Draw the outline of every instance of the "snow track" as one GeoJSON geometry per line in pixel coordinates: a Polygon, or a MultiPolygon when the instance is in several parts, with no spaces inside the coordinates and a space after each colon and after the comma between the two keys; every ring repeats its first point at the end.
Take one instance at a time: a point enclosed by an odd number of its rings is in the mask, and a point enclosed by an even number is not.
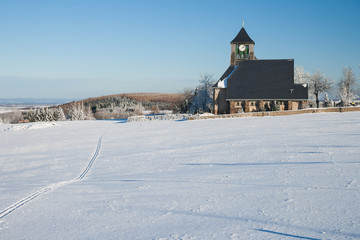
{"type": "Polygon", "coordinates": [[[86,175],[89,171],[93,164],[96,159],[97,158],[101,148],[101,144],[102,138],[104,136],[100,136],[100,138],[99,138],[96,150],[94,154],[89,162],[89,163],[85,170],[82,172],[80,176],[76,178],[77,181],[82,180],[86,175]]]}
{"type": "Polygon", "coordinates": [[[99,154],[101,147],[102,138],[104,134],[102,134],[99,138],[95,152],[91,158],[86,168],[85,169],[76,179],[68,181],[64,181],[49,185],[42,189],[35,192],[20,200],[16,202],[4,209],[0,212],[0,219],[4,218],[6,216],[17,209],[41,195],[45,193],[50,191],[77,181],[81,181],[86,175],[90,170],[94,162],[97,158],[99,154]]]}
{"type": "Polygon", "coordinates": [[[0,212],[0,219],[4,217],[17,209],[28,202],[34,199],[40,195],[52,189],[48,187],[46,187],[42,189],[34,193],[33,193],[17,202],[11,205],[0,212]]]}

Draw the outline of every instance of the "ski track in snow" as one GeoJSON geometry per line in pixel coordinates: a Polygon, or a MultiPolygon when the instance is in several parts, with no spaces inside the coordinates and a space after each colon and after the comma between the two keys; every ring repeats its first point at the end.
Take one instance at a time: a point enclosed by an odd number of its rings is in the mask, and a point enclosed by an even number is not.
{"type": "Polygon", "coordinates": [[[102,138],[106,131],[99,137],[99,138],[95,152],[93,155],[84,171],[75,179],[74,180],[64,181],[49,185],[42,189],[35,192],[20,200],[16,202],[4,209],[0,212],[0,219],[4,218],[6,216],[30,201],[45,193],[63,186],[82,180],[90,170],[94,162],[97,158],[99,154],[101,147],[102,138]]]}

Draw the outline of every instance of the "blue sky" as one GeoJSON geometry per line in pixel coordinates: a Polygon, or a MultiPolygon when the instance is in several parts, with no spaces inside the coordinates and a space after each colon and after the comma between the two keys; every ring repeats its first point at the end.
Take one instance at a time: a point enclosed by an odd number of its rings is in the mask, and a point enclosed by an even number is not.
{"type": "Polygon", "coordinates": [[[162,0],[131,0],[127,1],[115,0],[50,0],[44,1],[22,0],[0,0],[0,98],[32,97],[37,98],[85,98],[111,94],[130,92],[177,92],[187,87],[197,87],[200,73],[212,73],[217,80],[223,73],[230,63],[230,42],[241,29],[243,19],[248,33],[255,42],[255,54],[258,59],[295,59],[295,64],[304,66],[305,70],[310,72],[319,69],[336,82],[340,79],[343,66],[351,66],[359,78],[360,72],[360,0],[346,0],[340,1],[322,0],[226,1],[184,0],[180,1],[162,0]]]}

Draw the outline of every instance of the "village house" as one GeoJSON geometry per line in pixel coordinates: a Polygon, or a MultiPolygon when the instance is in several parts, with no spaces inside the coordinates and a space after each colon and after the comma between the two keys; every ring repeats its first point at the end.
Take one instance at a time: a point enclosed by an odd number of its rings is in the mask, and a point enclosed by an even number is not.
{"type": "Polygon", "coordinates": [[[306,84],[294,84],[294,59],[289,59],[259,60],[255,57],[254,50],[255,43],[249,36],[243,26],[238,34],[231,42],[230,66],[216,83],[213,87],[213,110],[214,114],[231,114],[243,112],[274,110],[296,110],[306,108],[308,99],[308,88],[306,84]]]}

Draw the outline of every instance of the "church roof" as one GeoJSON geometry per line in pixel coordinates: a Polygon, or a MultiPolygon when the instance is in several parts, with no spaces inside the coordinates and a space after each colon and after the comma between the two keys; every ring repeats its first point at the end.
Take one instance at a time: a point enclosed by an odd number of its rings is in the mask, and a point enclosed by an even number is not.
{"type": "Polygon", "coordinates": [[[231,44],[236,43],[242,43],[255,44],[255,43],[249,36],[246,31],[244,27],[242,27],[240,31],[237,35],[231,42],[231,44]]]}
{"type": "Polygon", "coordinates": [[[236,71],[237,66],[231,65],[230,65],[223,75],[221,77],[212,87],[215,88],[226,88],[227,86],[227,79],[231,76],[234,71],[235,69],[236,71]]]}
{"type": "Polygon", "coordinates": [[[300,84],[294,84],[294,63],[293,59],[286,59],[284,60],[255,60],[241,61],[227,79],[227,94],[226,99],[229,100],[308,100],[308,91],[307,87],[300,84]]]}

